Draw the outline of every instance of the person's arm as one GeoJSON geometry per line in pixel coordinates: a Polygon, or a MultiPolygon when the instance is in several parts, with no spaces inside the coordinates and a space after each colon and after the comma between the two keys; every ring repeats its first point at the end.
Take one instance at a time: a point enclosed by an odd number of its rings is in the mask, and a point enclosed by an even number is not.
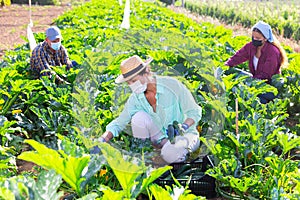
{"type": "Polygon", "coordinates": [[[239,50],[231,57],[225,62],[225,65],[231,67],[238,65],[250,59],[250,48],[252,44],[250,43],[248,43],[245,45],[239,50]]]}
{"type": "Polygon", "coordinates": [[[181,107],[183,113],[185,117],[184,124],[188,125],[187,129],[188,128],[196,123],[201,119],[202,115],[202,109],[196,102],[192,94],[189,90],[185,85],[178,81],[178,92],[177,92],[179,103],[181,107]]]}
{"type": "Polygon", "coordinates": [[[184,121],[183,126],[183,128],[186,130],[187,129],[195,123],[194,119],[190,118],[188,118],[184,121]],[[186,127],[184,126],[187,125],[186,127]]]}
{"type": "Polygon", "coordinates": [[[67,51],[64,46],[61,46],[61,52],[62,50],[61,57],[62,55],[61,60],[63,65],[66,65],[66,69],[68,70],[72,67],[72,63],[69,58],[67,51]]]}
{"type": "Polygon", "coordinates": [[[114,137],[118,136],[120,132],[124,129],[129,122],[130,122],[131,118],[135,111],[135,107],[136,103],[134,99],[131,95],[125,105],[123,110],[117,118],[112,121],[107,125],[105,133],[104,134],[103,133],[101,137],[105,139],[105,142],[107,142],[113,138],[114,137]]]}
{"type": "Polygon", "coordinates": [[[107,130],[104,134],[103,133],[101,137],[103,142],[107,142],[111,140],[114,136],[113,136],[112,132],[108,131],[107,130]]]}

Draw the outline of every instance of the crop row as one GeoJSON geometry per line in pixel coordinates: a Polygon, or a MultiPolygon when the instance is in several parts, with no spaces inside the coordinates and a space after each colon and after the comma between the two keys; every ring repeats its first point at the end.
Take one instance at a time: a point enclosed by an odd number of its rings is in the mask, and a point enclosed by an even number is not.
{"type": "Polygon", "coordinates": [[[286,2],[260,1],[214,1],[210,0],[206,1],[190,0],[185,0],[185,7],[193,12],[203,15],[214,17],[225,22],[229,24],[240,24],[244,26],[249,28],[253,26],[257,21],[261,20],[269,23],[278,34],[283,36],[287,38],[292,38],[298,41],[300,40],[300,24],[299,26],[300,18],[299,5],[294,2],[286,2]]]}
{"type": "MultiPolygon", "coordinates": [[[[170,191],[150,184],[169,168],[149,169],[140,160],[133,162],[122,158],[135,159],[142,156],[148,164],[154,155],[148,142],[135,141],[125,130],[119,137],[113,139],[112,146],[119,148],[123,155],[108,145],[102,145],[103,155],[88,155],[89,148],[96,143],[92,140],[101,134],[107,125],[120,111],[124,102],[128,97],[128,88],[113,83],[118,74],[121,60],[131,55],[137,54],[144,58],[150,55],[153,59],[152,69],[158,74],[175,76],[184,82],[193,93],[198,103],[203,109],[203,116],[199,123],[202,129],[201,140],[215,157],[216,163],[215,169],[210,169],[209,174],[217,179],[220,191],[224,193],[229,191],[241,197],[272,198],[277,195],[293,197],[299,194],[299,175],[295,167],[298,163],[298,159],[292,159],[293,154],[299,145],[299,102],[300,98],[299,85],[299,76],[300,56],[287,47],[290,64],[288,68],[283,70],[283,74],[274,77],[273,85],[244,77],[236,78],[236,74],[226,75],[227,67],[223,64],[233,53],[251,38],[244,36],[232,38],[232,31],[209,23],[198,24],[182,15],[177,14],[157,3],[148,3],[137,1],[131,3],[130,29],[121,29],[124,6],[115,1],[104,0],[100,1],[94,0],[66,13],[57,19],[56,23],[62,30],[64,46],[68,49],[71,59],[80,63],[80,68],[66,71],[62,68],[54,68],[55,72],[66,78],[71,85],[56,85],[53,80],[46,77],[39,80],[32,80],[28,71],[30,54],[28,45],[21,46],[5,55],[0,70],[0,110],[1,162],[0,195],[7,194],[23,199],[31,195],[50,195],[55,195],[57,199],[62,195],[61,191],[72,194],[76,197],[91,199],[104,195],[119,198],[136,198],[139,193],[147,191],[165,198],[170,197],[170,191]],[[17,175],[15,162],[18,155],[25,150],[18,158],[33,162],[40,166],[37,174],[26,173],[17,175]],[[265,105],[260,103],[257,95],[264,91],[272,91],[279,94],[275,101],[265,105]],[[238,103],[239,135],[236,135],[236,102],[238,103]],[[287,120],[296,120],[295,124],[291,127],[287,120]],[[134,158],[129,158],[128,154],[135,154],[134,158]],[[289,174],[285,179],[284,173],[289,174]],[[37,151],[30,151],[33,147],[37,151]],[[41,186],[48,184],[46,188],[41,186]]],[[[44,38],[44,34],[35,34],[36,39],[41,42],[44,38]]],[[[239,67],[246,69],[246,64],[239,67]]]]}

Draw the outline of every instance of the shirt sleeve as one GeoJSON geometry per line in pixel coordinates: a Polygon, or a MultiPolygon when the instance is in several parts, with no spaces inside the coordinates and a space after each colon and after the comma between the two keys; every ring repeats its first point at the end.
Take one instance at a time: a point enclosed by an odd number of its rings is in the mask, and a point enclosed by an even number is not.
{"type": "Polygon", "coordinates": [[[119,135],[119,134],[126,126],[130,121],[133,114],[132,112],[134,109],[134,105],[135,107],[136,103],[134,103],[134,100],[131,95],[124,107],[124,108],[118,117],[109,123],[106,127],[106,131],[110,131],[113,135],[115,137],[119,135]]]}
{"type": "Polygon", "coordinates": [[[70,60],[69,59],[67,51],[65,48],[65,47],[62,46],[62,55],[61,53],[62,57],[61,58],[63,66],[64,65],[66,65],[66,69],[69,70],[72,66],[72,64],[70,60]]]}
{"type": "Polygon", "coordinates": [[[202,116],[202,109],[196,102],[192,94],[185,85],[178,81],[178,98],[180,106],[185,117],[185,119],[188,118],[190,118],[194,120],[196,125],[201,118],[202,116]]]}
{"type": "Polygon", "coordinates": [[[232,67],[240,64],[248,60],[249,60],[250,56],[249,47],[250,44],[251,46],[251,43],[248,43],[239,50],[230,58],[225,62],[225,65],[232,67]]]}

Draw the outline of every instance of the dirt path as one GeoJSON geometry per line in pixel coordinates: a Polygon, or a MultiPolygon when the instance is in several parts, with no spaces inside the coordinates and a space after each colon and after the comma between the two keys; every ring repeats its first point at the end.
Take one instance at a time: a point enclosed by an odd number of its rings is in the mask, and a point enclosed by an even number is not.
{"type": "MultiPolygon", "coordinates": [[[[29,14],[29,5],[19,5],[13,4],[8,7],[0,7],[0,57],[3,55],[5,50],[12,49],[18,44],[24,44],[27,42],[22,38],[26,37],[26,29],[30,19],[29,14]]],[[[33,22],[33,32],[44,32],[48,26],[52,24],[53,20],[65,12],[72,8],[66,4],[65,4],[61,6],[41,6],[33,5],[31,17],[33,22]]],[[[210,17],[201,16],[192,13],[187,10],[180,7],[174,7],[170,6],[169,8],[175,12],[184,14],[188,17],[199,23],[205,21],[213,23],[217,25],[222,25],[227,28],[232,29],[235,35],[250,35],[250,30],[238,25],[228,25],[210,17]]],[[[286,39],[278,36],[279,41],[286,44],[291,47],[297,52],[300,52],[300,44],[292,40],[286,39]]]]}
{"type": "MultiPolygon", "coordinates": [[[[27,24],[28,25],[30,21],[29,9],[30,10],[28,5],[19,5],[13,4],[8,7],[0,7],[0,58],[2,54],[3,56],[4,51],[9,49],[13,49],[15,45],[20,44],[24,44],[27,42],[21,37],[26,37],[27,24]]],[[[64,12],[66,12],[72,8],[69,6],[37,6],[33,5],[31,10],[32,14],[31,18],[33,22],[32,32],[44,32],[48,26],[52,24],[54,19],[55,19],[64,12]]]]}

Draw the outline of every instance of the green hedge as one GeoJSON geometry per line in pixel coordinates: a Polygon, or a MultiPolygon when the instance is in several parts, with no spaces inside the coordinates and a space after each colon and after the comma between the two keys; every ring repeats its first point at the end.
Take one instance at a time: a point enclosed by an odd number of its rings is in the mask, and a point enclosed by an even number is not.
{"type": "MultiPolygon", "coordinates": [[[[59,3],[59,1],[57,0],[32,0],[31,3],[31,4],[36,5],[34,4],[43,5],[58,5],[59,3]]],[[[27,0],[12,0],[12,3],[15,4],[27,4],[30,2],[27,0]]]]}
{"type": "Polygon", "coordinates": [[[11,1],[9,0],[0,0],[0,6],[7,6],[11,5],[11,1]]]}
{"type": "Polygon", "coordinates": [[[237,2],[219,3],[215,1],[211,1],[205,2],[194,0],[186,0],[185,7],[189,10],[196,13],[213,17],[225,22],[229,24],[240,24],[248,28],[252,27],[257,21],[262,20],[266,22],[279,34],[286,38],[292,38],[298,41],[300,40],[300,25],[299,21],[300,17],[298,11],[300,5],[295,5],[292,7],[289,5],[283,3],[282,5],[276,7],[273,1],[267,2],[260,2],[257,4],[257,2],[237,2]],[[256,10],[258,5],[259,12],[256,10]],[[237,7],[242,8],[237,10],[237,7]]]}

